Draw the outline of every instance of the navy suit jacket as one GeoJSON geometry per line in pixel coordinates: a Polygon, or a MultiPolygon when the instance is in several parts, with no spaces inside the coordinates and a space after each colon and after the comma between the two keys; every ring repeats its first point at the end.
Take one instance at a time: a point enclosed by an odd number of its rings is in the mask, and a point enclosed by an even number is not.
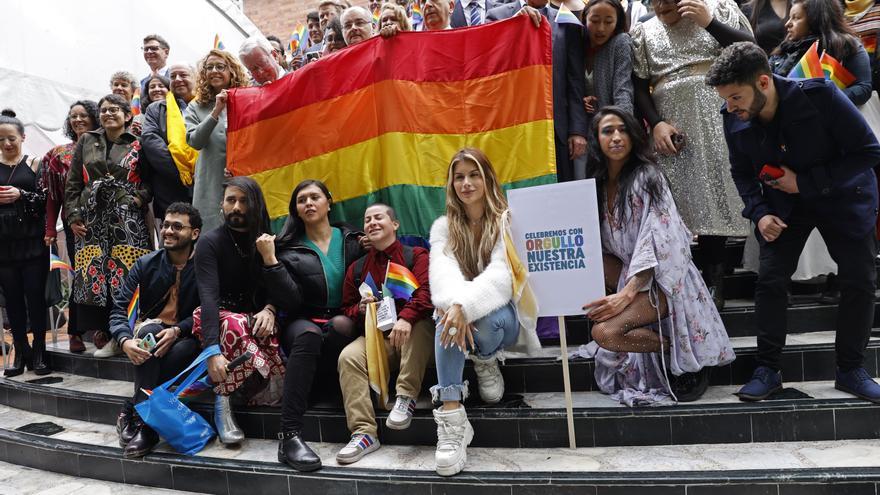
{"type": "MultiPolygon", "coordinates": [[[[585,74],[584,57],[585,49],[583,27],[571,24],[558,24],[554,22],[557,11],[548,3],[546,16],[551,23],[552,33],[553,99],[554,127],[557,143],[566,143],[570,135],[587,136],[587,117],[583,103],[585,88],[585,74]]],[[[516,15],[522,8],[518,0],[492,9],[487,14],[487,22],[506,19],[516,15]]]]}
{"type": "MultiPolygon", "coordinates": [[[[454,7],[451,17],[450,24],[452,28],[468,27],[467,17],[469,16],[469,13],[465,13],[461,0],[455,0],[454,7]]],[[[486,0],[486,16],[484,19],[484,23],[489,23],[488,14],[489,11],[505,4],[505,2],[501,0],[486,0]]]]}
{"type": "Polygon", "coordinates": [[[745,206],[742,215],[756,223],[766,214],[773,214],[785,220],[791,213],[798,199],[796,195],[791,195],[762,184],[757,175],[764,164],[786,165],[796,173],[800,199],[807,212],[818,224],[826,225],[847,238],[862,238],[875,228],[878,204],[877,180],[873,168],[880,164],[880,145],[859,111],[834,84],[823,79],[795,80],[774,76],[774,82],[779,98],[779,106],[775,118],[778,124],[771,133],[758,122],[741,120],[727,112],[726,104],[722,110],[733,179],[745,206]]]}

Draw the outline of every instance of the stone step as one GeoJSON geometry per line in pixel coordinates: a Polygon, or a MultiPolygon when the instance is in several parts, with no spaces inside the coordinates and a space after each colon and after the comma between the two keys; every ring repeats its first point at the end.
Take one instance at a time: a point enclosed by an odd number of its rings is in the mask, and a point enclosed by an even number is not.
{"type": "Polygon", "coordinates": [[[213,494],[259,494],[318,495],[355,493],[359,495],[388,494],[427,495],[448,493],[465,494],[545,495],[578,494],[613,495],[627,493],[654,495],[720,495],[738,493],[754,495],[875,494],[880,482],[880,440],[841,440],[723,445],[705,444],[637,448],[613,447],[566,449],[522,449],[469,447],[466,469],[454,478],[443,478],[434,474],[434,446],[384,446],[355,464],[343,467],[335,464],[335,455],[343,442],[311,443],[325,467],[314,473],[300,473],[276,462],[277,441],[248,439],[238,448],[225,448],[215,441],[193,457],[176,454],[162,442],[154,453],[140,460],[123,460],[113,426],[67,419],[0,406],[0,461],[86,478],[213,494]],[[59,426],[64,430],[46,437],[15,430],[24,426],[48,422],[59,426]]]}
{"type": "MultiPolygon", "coordinates": [[[[880,438],[880,407],[835,390],[830,381],[786,382],[787,389],[771,400],[760,403],[742,403],[733,394],[738,386],[712,386],[699,401],[687,404],[634,408],[625,407],[600,392],[573,392],[575,427],[578,444],[583,446],[670,445],[698,443],[734,443],[860,439],[880,438]]],[[[28,372],[18,377],[0,379],[0,404],[39,413],[112,425],[123,402],[134,391],[130,382],[53,373],[50,380],[28,372]]],[[[477,431],[473,445],[480,447],[559,447],[568,445],[563,393],[507,394],[500,404],[487,405],[475,400],[466,401],[469,416],[477,431]]],[[[339,399],[314,403],[306,414],[304,435],[309,441],[345,442],[349,436],[344,410],[339,399]]],[[[385,429],[386,411],[377,411],[380,434],[385,443],[401,445],[432,445],[436,440],[430,400],[422,396],[410,428],[404,431],[385,429]]],[[[237,421],[249,438],[274,438],[279,430],[280,413],[278,408],[235,406],[237,421]]],[[[212,403],[193,403],[192,408],[211,421],[213,408],[212,403]]]]}
{"type": "MultiPolygon", "coordinates": [[[[788,345],[783,353],[782,370],[784,379],[792,381],[833,380],[835,371],[834,332],[816,332],[788,335],[788,345]]],[[[536,357],[509,357],[501,368],[505,381],[506,391],[510,393],[557,392],[562,391],[563,387],[559,346],[549,346],[541,349],[536,357]]],[[[55,344],[48,344],[50,366],[54,370],[78,375],[128,381],[134,381],[134,367],[125,356],[106,359],[93,358],[94,347],[88,343],[86,352],[79,354],[69,353],[66,341],[55,344]]],[[[756,337],[736,337],[731,339],[738,358],[729,365],[713,369],[711,379],[712,385],[740,385],[748,381],[756,365],[756,337]]],[[[570,371],[573,392],[599,390],[593,378],[594,369],[593,360],[578,358],[570,361],[570,371]]],[[[877,376],[880,368],[880,335],[871,339],[866,354],[865,367],[872,376],[877,376]]],[[[431,363],[426,371],[423,387],[424,393],[436,382],[436,371],[431,363]]],[[[476,384],[476,377],[469,361],[465,370],[466,379],[476,384]]],[[[578,346],[573,344],[569,352],[577,350],[578,346]]]]}
{"type": "MultiPolygon", "coordinates": [[[[819,303],[815,298],[797,296],[794,303],[789,305],[787,309],[787,317],[789,333],[801,333],[824,332],[836,329],[837,305],[819,303]]],[[[726,330],[730,337],[753,337],[757,335],[757,321],[753,299],[731,299],[726,301],[726,307],[720,314],[726,330]]],[[[587,343],[591,338],[588,319],[581,316],[566,317],[567,336],[569,345],[587,343]]],[[[875,305],[874,328],[880,327],[880,305],[875,305]]],[[[558,345],[559,339],[545,339],[541,341],[548,345],[558,345]]]]}

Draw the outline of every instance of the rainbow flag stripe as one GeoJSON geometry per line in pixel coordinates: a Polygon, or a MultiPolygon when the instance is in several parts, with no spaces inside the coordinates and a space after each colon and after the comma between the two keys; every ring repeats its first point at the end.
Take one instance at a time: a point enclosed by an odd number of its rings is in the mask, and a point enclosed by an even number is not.
{"type": "Polygon", "coordinates": [[[873,55],[876,51],[877,42],[877,38],[876,34],[871,36],[865,36],[861,38],[861,40],[865,49],[869,55],[873,55]]]}
{"type": "Polygon", "coordinates": [[[556,182],[553,131],[551,47],[549,23],[536,30],[525,15],[472,29],[403,33],[391,40],[376,37],[334,54],[320,63],[310,64],[267,87],[232,89],[229,100],[227,161],[232,174],[254,177],[263,190],[270,216],[278,222],[287,216],[291,190],[304,178],[324,181],[335,196],[331,220],[361,223],[366,205],[379,200],[397,208],[401,223],[399,235],[427,238],[433,220],[444,212],[446,175],[449,160],[458,149],[469,145],[487,153],[505,187],[520,187],[556,182]],[[500,46],[522,46],[516,51],[472,49],[476,46],[500,46]],[[433,57],[412,57],[411,53],[435,53],[433,57]],[[398,63],[376,64],[375,60],[402,61],[398,63]],[[313,85],[314,80],[327,81],[321,85],[313,85]]]}
{"type": "Polygon", "coordinates": [[[855,82],[857,78],[849,71],[836,59],[826,52],[822,54],[820,61],[824,74],[825,78],[835,83],[836,86],[841,89],[848,87],[855,82]]]}
{"type": "Polygon", "coordinates": [[[415,29],[423,23],[423,18],[421,10],[417,1],[412,4],[412,18],[411,20],[413,29],[415,29]]]}
{"type": "Polygon", "coordinates": [[[818,41],[815,41],[792,70],[786,77],[796,79],[804,79],[825,77],[818,52],[818,41]]]}
{"type": "Polygon", "coordinates": [[[215,34],[214,42],[213,44],[213,48],[219,50],[225,50],[225,46],[220,39],[219,34],[215,34]]]}
{"type": "Polygon", "coordinates": [[[131,111],[133,116],[139,115],[141,112],[141,103],[140,105],[141,95],[140,88],[135,88],[134,94],[130,103],[131,111]]]}
{"type": "Polygon", "coordinates": [[[291,35],[289,42],[289,49],[292,54],[297,51],[304,38],[305,33],[306,29],[302,23],[298,23],[295,28],[291,35]]]}
{"type": "Polygon", "coordinates": [[[389,261],[385,282],[384,284],[391,293],[397,299],[405,299],[409,300],[412,296],[412,293],[420,286],[414,274],[407,267],[389,261]]]}
{"type": "Polygon", "coordinates": [[[581,22],[573,12],[564,4],[561,4],[556,16],[555,21],[558,24],[574,24],[580,26],[584,26],[581,22]]]}
{"type": "Polygon", "coordinates": [[[380,9],[376,9],[372,11],[372,18],[373,24],[378,26],[380,21],[380,9]]]}
{"type": "Polygon", "coordinates": [[[127,308],[127,314],[130,327],[131,330],[134,331],[135,326],[138,315],[139,307],[139,294],[140,290],[138,285],[136,288],[127,308]]]}
{"type": "Polygon", "coordinates": [[[50,265],[49,263],[50,270],[63,270],[73,272],[74,270],[70,265],[62,260],[56,254],[52,253],[50,255],[50,265]]]}

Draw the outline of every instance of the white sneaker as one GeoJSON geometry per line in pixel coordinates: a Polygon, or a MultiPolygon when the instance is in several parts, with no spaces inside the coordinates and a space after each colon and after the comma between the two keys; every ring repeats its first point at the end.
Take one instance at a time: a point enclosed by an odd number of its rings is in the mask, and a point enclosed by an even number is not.
{"type": "Polygon", "coordinates": [[[470,359],[474,362],[474,367],[478,380],[478,388],[481,399],[486,403],[491,404],[498,403],[502,398],[504,394],[504,380],[500,370],[497,358],[494,355],[487,358],[482,358],[474,354],[470,354],[470,359]]]}
{"type": "Polygon", "coordinates": [[[394,406],[390,412],[386,421],[386,426],[391,429],[398,430],[403,430],[409,428],[416,406],[416,401],[408,396],[398,395],[394,406]]]}
{"type": "Polygon", "coordinates": [[[471,443],[474,433],[473,429],[467,418],[465,407],[461,406],[457,409],[449,411],[439,409],[435,409],[433,413],[437,428],[438,442],[435,454],[436,472],[442,476],[452,476],[460,472],[466,463],[466,447],[471,443]]]}
{"type": "Polygon", "coordinates": [[[336,458],[337,463],[342,464],[351,464],[358,461],[366,455],[380,448],[380,443],[377,439],[373,439],[369,434],[354,434],[351,438],[350,442],[337,453],[336,458]]]}
{"type": "Polygon", "coordinates": [[[111,340],[103,347],[95,351],[93,356],[96,358],[108,358],[123,354],[122,350],[115,339],[111,338],[111,340]]]}

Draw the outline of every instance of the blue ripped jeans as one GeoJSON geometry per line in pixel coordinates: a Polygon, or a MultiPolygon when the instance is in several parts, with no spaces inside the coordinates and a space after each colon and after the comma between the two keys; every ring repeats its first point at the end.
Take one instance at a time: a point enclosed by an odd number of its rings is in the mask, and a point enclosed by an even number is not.
{"type": "MultiPolygon", "coordinates": [[[[471,350],[479,357],[490,357],[503,348],[515,343],[519,333],[519,325],[514,307],[512,303],[507,304],[473,323],[475,330],[473,334],[476,349],[471,350]]],[[[463,372],[465,361],[465,355],[457,346],[451,345],[444,349],[440,341],[443,328],[436,319],[435,345],[435,354],[438,384],[430,389],[435,401],[460,401],[465,399],[467,395],[467,384],[463,380],[463,372]]]]}

